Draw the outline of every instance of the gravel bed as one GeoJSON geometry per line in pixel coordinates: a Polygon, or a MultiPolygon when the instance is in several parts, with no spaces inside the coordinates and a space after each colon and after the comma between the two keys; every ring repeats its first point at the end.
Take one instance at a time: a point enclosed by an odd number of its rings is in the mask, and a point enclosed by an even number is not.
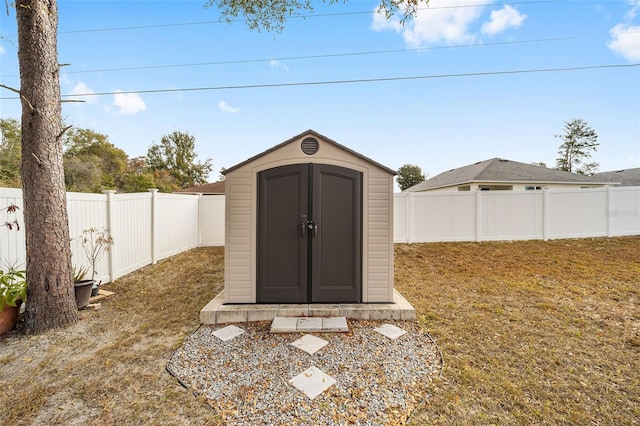
{"type": "Polygon", "coordinates": [[[442,369],[439,350],[426,333],[422,333],[415,322],[393,321],[408,333],[393,341],[373,330],[385,321],[349,321],[349,333],[311,333],[330,342],[312,356],[290,345],[304,333],[269,334],[270,322],[236,324],[246,332],[225,343],[211,333],[226,325],[200,326],[170,358],[167,368],[183,385],[205,399],[225,424],[244,425],[331,425],[340,424],[373,425],[402,424],[409,418],[415,407],[428,399],[428,384],[442,369]],[[311,366],[315,366],[336,380],[336,384],[312,400],[290,384],[289,380],[311,366]]]}

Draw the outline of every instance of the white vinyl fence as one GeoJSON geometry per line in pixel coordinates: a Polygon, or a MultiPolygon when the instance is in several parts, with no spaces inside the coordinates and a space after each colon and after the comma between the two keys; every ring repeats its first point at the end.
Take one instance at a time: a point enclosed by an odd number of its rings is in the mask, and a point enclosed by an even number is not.
{"type": "MultiPolygon", "coordinates": [[[[183,194],[165,194],[152,190],[146,193],[117,194],[113,191],[107,191],[103,194],[67,193],[69,223],[73,265],[88,265],[79,240],[83,230],[93,227],[109,229],[115,243],[97,267],[98,279],[108,283],[128,273],[183,251],[202,246],[224,246],[224,222],[225,200],[224,195],[204,196],[183,194]]],[[[26,257],[24,229],[10,231],[5,227],[0,227],[0,267],[11,265],[24,267],[26,257]]],[[[19,207],[17,218],[20,225],[24,226],[22,192],[18,189],[0,188],[0,210],[14,203],[19,207]]],[[[0,213],[1,224],[7,219],[6,210],[0,213]]]]}
{"type": "MultiPolygon", "coordinates": [[[[629,235],[640,235],[640,187],[619,187],[572,190],[394,193],[394,243],[457,241],[513,240],[606,237],[629,235]]],[[[103,194],[67,193],[73,265],[87,265],[81,246],[77,240],[83,230],[92,227],[109,229],[116,243],[98,266],[98,279],[109,282],[137,269],[191,248],[206,246],[223,246],[225,238],[225,195],[204,196],[180,194],[164,194],[151,189],[148,193],[120,194],[109,191],[103,194]]],[[[10,264],[24,266],[26,254],[23,229],[10,231],[5,227],[0,227],[0,267],[10,264]]],[[[0,210],[14,203],[20,208],[16,219],[23,225],[21,189],[0,188],[0,210]]],[[[6,220],[6,211],[0,213],[1,224],[6,220]]]]}
{"type": "Polygon", "coordinates": [[[640,234],[640,187],[611,187],[607,188],[547,190],[539,191],[485,191],[463,192],[406,192],[395,194],[394,205],[394,242],[401,243],[451,241],[471,241],[549,239],[622,236],[640,234]]]}

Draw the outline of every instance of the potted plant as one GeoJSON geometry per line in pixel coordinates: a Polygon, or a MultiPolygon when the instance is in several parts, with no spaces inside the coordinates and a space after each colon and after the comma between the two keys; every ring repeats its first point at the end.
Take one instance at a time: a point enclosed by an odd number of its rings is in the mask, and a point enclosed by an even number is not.
{"type": "MultiPolygon", "coordinates": [[[[13,329],[17,323],[19,318],[21,303],[26,302],[27,294],[26,271],[18,270],[13,266],[8,266],[6,271],[0,268],[0,335],[13,329]]],[[[0,223],[0,227],[5,227],[10,231],[14,230],[19,231],[20,227],[19,223],[16,217],[19,207],[13,203],[0,210],[1,211],[6,210],[7,214],[7,218],[4,222],[0,223]]]]}
{"type": "Polygon", "coordinates": [[[27,300],[27,294],[26,271],[22,270],[17,270],[10,266],[7,271],[0,270],[0,335],[13,329],[17,323],[19,316],[21,304],[27,300]]]}
{"type": "Polygon", "coordinates": [[[94,295],[98,294],[101,281],[96,283],[96,279],[97,271],[96,267],[104,255],[114,243],[113,237],[110,234],[109,230],[105,228],[99,229],[91,227],[83,231],[80,240],[91,270],[91,280],[93,280],[93,289],[94,295]]]}
{"type": "Polygon", "coordinates": [[[84,266],[76,267],[74,265],[73,273],[73,277],[75,296],[76,304],[78,309],[82,309],[88,305],[91,297],[94,280],[90,279],[86,279],[86,275],[88,271],[88,268],[84,266]]]}

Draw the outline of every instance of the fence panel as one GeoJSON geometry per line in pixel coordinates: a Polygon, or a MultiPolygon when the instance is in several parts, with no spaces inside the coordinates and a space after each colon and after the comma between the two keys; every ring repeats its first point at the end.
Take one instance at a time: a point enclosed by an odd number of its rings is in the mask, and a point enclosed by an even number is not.
{"type": "MultiPolygon", "coordinates": [[[[82,231],[91,228],[101,229],[109,227],[107,213],[107,197],[103,194],[78,193],[70,192],[67,195],[67,207],[69,222],[69,232],[71,240],[72,263],[75,269],[83,266],[89,268],[86,278],[91,280],[91,272],[90,267],[81,243],[82,231]]],[[[105,255],[96,266],[96,280],[106,282],[110,281],[109,261],[108,256],[105,255]]]]}
{"type": "Polygon", "coordinates": [[[134,193],[132,194],[116,194],[111,219],[112,235],[115,243],[112,249],[113,273],[114,279],[152,263],[152,193],[134,193]]]}
{"type": "Polygon", "coordinates": [[[154,262],[198,246],[199,238],[198,222],[199,216],[199,195],[154,193],[154,215],[155,219],[154,234],[155,253],[154,262]]]}
{"type": "Polygon", "coordinates": [[[393,220],[394,242],[400,242],[409,243],[409,214],[410,208],[409,204],[412,193],[408,193],[398,193],[394,194],[393,215],[393,220]]]}
{"type": "Polygon", "coordinates": [[[475,204],[475,193],[454,193],[442,192],[429,194],[425,193],[414,193],[412,197],[410,217],[410,229],[409,242],[463,241],[473,241],[476,237],[475,204]]]}
{"type": "Polygon", "coordinates": [[[547,226],[549,239],[576,238],[607,236],[608,219],[607,210],[607,188],[595,188],[593,189],[559,190],[548,191],[548,207],[547,226]]]}
{"type": "Polygon", "coordinates": [[[621,187],[619,188],[611,188],[608,213],[610,222],[610,235],[614,236],[633,235],[640,235],[640,187],[621,187]]]}
{"type": "Polygon", "coordinates": [[[4,224],[7,221],[13,222],[14,219],[18,221],[20,229],[14,227],[11,231],[7,226],[0,226],[0,268],[14,267],[20,269],[24,269],[26,258],[26,252],[24,230],[23,206],[22,193],[20,189],[4,188],[0,188],[0,224],[4,224]],[[7,215],[6,208],[11,205],[15,205],[19,208],[14,214],[7,215]]]}
{"type": "Polygon", "coordinates": [[[479,226],[477,240],[517,240],[540,239],[544,238],[543,195],[540,191],[517,191],[487,191],[480,193],[479,226]]]}
{"type": "Polygon", "coordinates": [[[224,246],[225,242],[225,195],[203,195],[200,200],[200,215],[199,219],[200,227],[200,246],[224,246]]]}

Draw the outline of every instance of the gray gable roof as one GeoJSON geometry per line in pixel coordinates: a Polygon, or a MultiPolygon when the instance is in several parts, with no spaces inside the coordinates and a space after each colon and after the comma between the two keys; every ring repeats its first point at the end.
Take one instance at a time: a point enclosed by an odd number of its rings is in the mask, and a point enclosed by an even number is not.
{"type": "Polygon", "coordinates": [[[415,192],[451,186],[469,184],[475,182],[514,183],[572,183],[577,185],[582,184],[611,184],[611,182],[603,179],[524,163],[498,158],[494,158],[444,172],[406,190],[415,192]]]}
{"type": "Polygon", "coordinates": [[[225,194],[225,181],[216,181],[218,182],[209,183],[195,186],[174,191],[172,193],[180,193],[195,194],[200,193],[204,195],[216,195],[225,194]]]}
{"type": "Polygon", "coordinates": [[[640,186],[640,168],[632,168],[628,169],[613,171],[603,172],[595,174],[594,177],[611,182],[619,182],[621,186],[640,186]]]}
{"type": "Polygon", "coordinates": [[[343,145],[311,129],[309,129],[265,151],[227,169],[222,172],[223,176],[230,172],[251,162],[288,144],[305,136],[313,136],[322,139],[326,142],[334,145],[339,148],[352,154],[380,168],[393,175],[397,174],[395,171],[363,155],[358,153],[343,145]]]}

